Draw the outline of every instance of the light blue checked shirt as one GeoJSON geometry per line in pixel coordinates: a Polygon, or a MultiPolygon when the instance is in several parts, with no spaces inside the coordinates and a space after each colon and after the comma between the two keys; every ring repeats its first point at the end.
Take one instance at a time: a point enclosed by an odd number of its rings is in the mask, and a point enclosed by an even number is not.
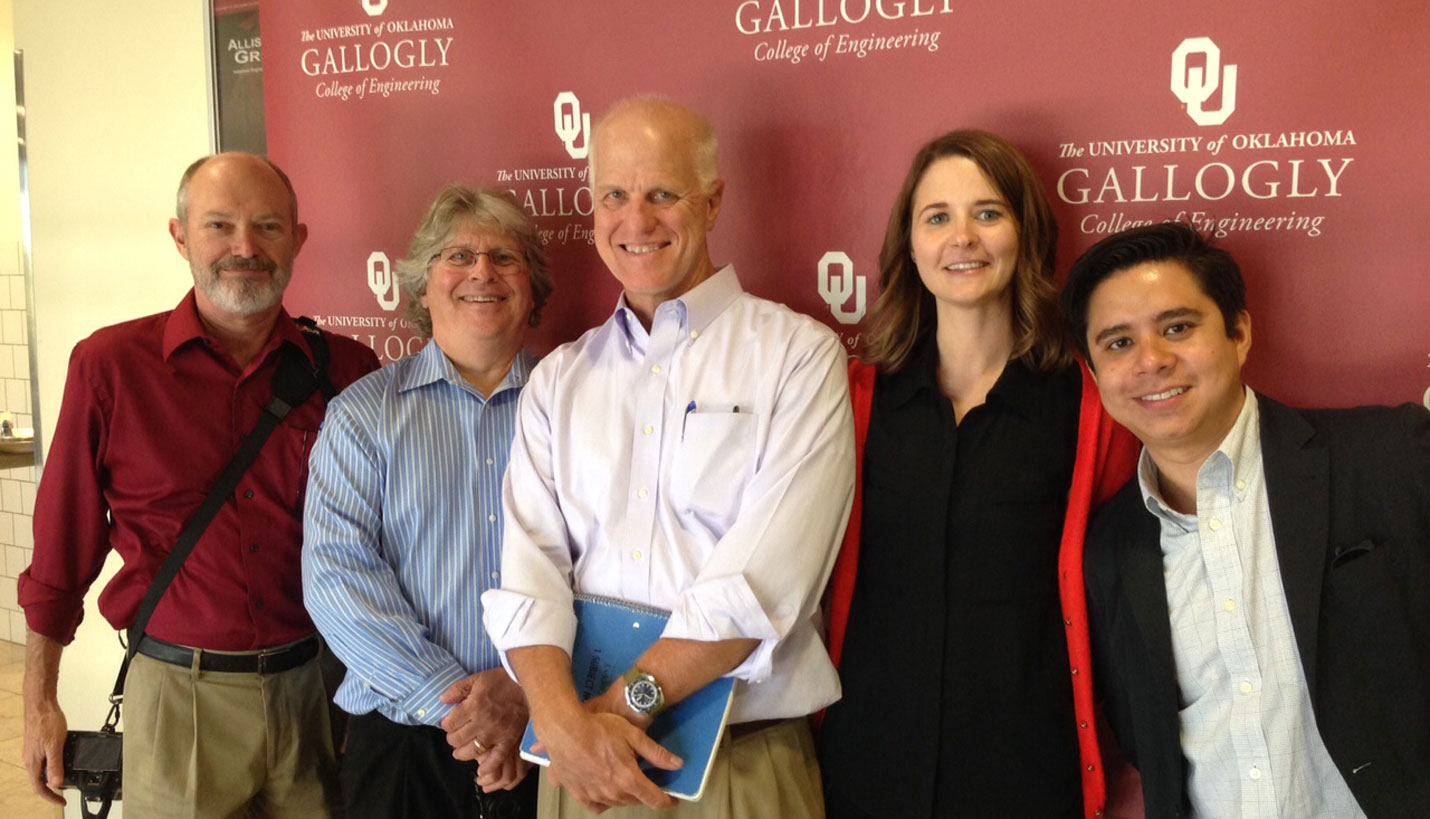
{"type": "Polygon", "coordinates": [[[1164,501],[1155,464],[1144,449],[1138,479],[1147,508],[1159,519],[1173,652],[1180,695],[1181,744],[1187,763],[1187,789],[1193,816],[1250,819],[1361,819],[1365,817],[1320,737],[1294,634],[1278,560],[1262,456],[1257,395],[1246,387],[1243,407],[1229,434],[1198,470],[1196,511],[1189,515],[1173,511],[1164,501]]]}
{"type": "Polygon", "coordinates": [[[523,349],[502,384],[486,399],[461,376],[433,340],[421,352],[368,375],[343,391],[331,404],[311,456],[302,561],[305,604],[320,632],[349,670],[334,700],[348,713],[361,714],[375,710],[396,723],[437,725],[452,710],[438,699],[448,687],[472,673],[499,666],[498,654],[482,628],[481,591],[498,586],[502,529],[501,487],[515,426],[517,398],[536,360],[523,349]]]}

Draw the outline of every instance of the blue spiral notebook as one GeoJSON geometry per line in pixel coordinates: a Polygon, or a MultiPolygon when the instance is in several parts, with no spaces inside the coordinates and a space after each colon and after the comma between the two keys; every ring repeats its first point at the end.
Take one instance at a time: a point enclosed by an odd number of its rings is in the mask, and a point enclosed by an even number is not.
{"type": "MultiPolygon", "coordinates": [[[[661,635],[669,616],[668,612],[611,598],[577,594],[573,603],[578,624],[572,654],[572,670],[577,692],[583,702],[606,691],[661,635]]],[[[658,715],[647,732],[650,737],[684,761],[682,769],[668,772],[642,763],[642,771],[663,791],[683,800],[698,800],[702,794],[733,700],[734,678],[722,677],[658,715]]],[[[537,740],[530,721],[521,744],[521,756],[536,764],[549,765],[549,757],[531,752],[537,740]]]]}

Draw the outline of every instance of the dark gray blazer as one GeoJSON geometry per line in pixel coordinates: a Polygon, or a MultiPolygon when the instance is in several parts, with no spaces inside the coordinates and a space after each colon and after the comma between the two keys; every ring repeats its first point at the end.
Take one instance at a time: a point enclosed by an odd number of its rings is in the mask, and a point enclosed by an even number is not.
{"type": "MultiPolygon", "coordinates": [[[[1368,817],[1430,817],[1430,411],[1412,405],[1324,411],[1296,411],[1259,395],[1261,441],[1271,518],[1290,617],[1321,738],[1368,817]]],[[[1140,773],[1149,818],[1189,816],[1184,762],[1179,740],[1179,696],[1172,650],[1158,521],[1146,508],[1135,480],[1095,515],[1088,531],[1085,564],[1096,685],[1119,741],[1140,773]]]]}

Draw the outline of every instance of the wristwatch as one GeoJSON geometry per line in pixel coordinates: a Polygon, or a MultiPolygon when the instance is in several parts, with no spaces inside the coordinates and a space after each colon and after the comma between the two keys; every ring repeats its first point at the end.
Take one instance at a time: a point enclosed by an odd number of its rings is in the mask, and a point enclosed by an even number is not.
{"type": "Polygon", "coordinates": [[[623,674],[622,678],[625,684],[625,697],[627,705],[637,713],[653,717],[661,711],[665,704],[664,691],[655,677],[634,666],[623,674]]]}

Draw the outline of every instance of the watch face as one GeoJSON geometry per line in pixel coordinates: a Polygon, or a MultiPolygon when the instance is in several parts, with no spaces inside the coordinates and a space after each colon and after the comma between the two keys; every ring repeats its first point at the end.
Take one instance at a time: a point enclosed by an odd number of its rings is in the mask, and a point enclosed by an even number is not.
{"type": "Polygon", "coordinates": [[[628,690],[628,698],[630,703],[635,710],[646,713],[658,708],[663,697],[660,688],[654,681],[647,679],[638,679],[631,684],[628,690]]]}

